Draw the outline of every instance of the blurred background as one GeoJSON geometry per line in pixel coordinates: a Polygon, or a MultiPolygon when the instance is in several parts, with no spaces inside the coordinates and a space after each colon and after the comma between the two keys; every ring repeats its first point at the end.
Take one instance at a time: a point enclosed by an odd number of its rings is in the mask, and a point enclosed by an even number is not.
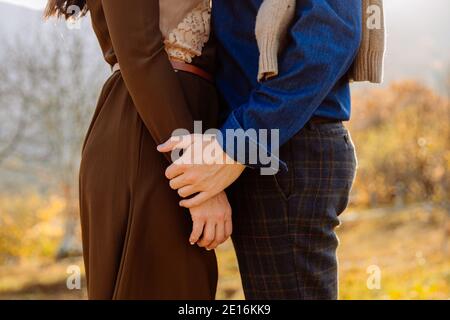
{"type": "MultiPolygon", "coordinates": [[[[450,2],[446,0],[386,0],[388,43],[385,82],[382,86],[357,84],[353,88],[353,115],[349,127],[356,145],[359,159],[359,169],[349,208],[343,215],[339,235],[342,243],[339,250],[341,299],[450,299],[450,37],[450,2]]],[[[109,75],[108,67],[103,61],[88,18],[75,25],[52,21],[43,24],[42,16],[45,0],[0,0],[0,299],[73,299],[86,298],[83,278],[80,290],[67,288],[66,280],[78,266],[83,271],[78,220],[77,193],[77,178],[81,144],[91,118],[101,86],[109,75]]],[[[219,249],[220,280],[218,299],[243,299],[237,264],[231,242],[219,249]]]]}

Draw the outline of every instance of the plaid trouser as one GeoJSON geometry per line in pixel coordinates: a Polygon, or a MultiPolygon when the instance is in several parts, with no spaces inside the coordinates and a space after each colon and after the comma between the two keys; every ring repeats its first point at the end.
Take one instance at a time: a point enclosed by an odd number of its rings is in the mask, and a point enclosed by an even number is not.
{"type": "Polygon", "coordinates": [[[274,176],[261,176],[259,170],[248,169],[229,191],[232,203],[234,226],[233,240],[237,254],[246,299],[336,299],[338,294],[336,252],[338,241],[335,230],[339,223],[338,217],[348,205],[349,193],[356,173],[356,159],[353,144],[348,132],[341,122],[335,123],[309,124],[280,149],[280,158],[288,163],[289,171],[281,172],[274,176]]]}

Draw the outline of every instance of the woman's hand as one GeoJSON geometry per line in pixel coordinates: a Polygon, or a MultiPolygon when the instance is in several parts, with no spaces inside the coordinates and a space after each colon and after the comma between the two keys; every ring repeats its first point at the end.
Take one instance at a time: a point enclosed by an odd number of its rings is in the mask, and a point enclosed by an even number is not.
{"type": "Polygon", "coordinates": [[[198,246],[206,248],[208,250],[213,250],[226,241],[232,235],[232,211],[225,192],[222,192],[198,206],[189,209],[190,211],[193,223],[193,228],[189,240],[193,246],[196,242],[198,246]]]}

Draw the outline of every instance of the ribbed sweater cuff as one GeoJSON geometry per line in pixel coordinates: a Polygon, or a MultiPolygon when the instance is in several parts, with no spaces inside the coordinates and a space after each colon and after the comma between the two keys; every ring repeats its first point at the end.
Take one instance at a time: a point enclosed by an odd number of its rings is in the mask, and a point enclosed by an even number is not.
{"type": "Polygon", "coordinates": [[[361,54],[357,59],[354,65],[351,79],[358,82],[363,81],[368,81],[374,83],[382,83],[383,79],[383,68],[384,52],[380,51],[370,51],[366,54],[361,54]]]}
{"type": "Polygon", "coordinates": [[[277,40],[275,35],[270,35],[263,40],[260,44],[259,72],[258,73],[258,81],[262,81],[278,75],[278,47],[277,40]]]}

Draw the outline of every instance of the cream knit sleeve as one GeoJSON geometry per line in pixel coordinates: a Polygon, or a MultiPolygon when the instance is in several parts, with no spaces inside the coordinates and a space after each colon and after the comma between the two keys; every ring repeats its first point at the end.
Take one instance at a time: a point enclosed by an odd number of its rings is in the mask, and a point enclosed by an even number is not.
{"type": "MultiPolygon", "coordinates": [[[[259,10],[256,23],[256,36],[260,52],[258,77],[258,81],[262,81],[278,75],[278,55],[283,46],[283,42],[286,41],[288,35],[287,31],[295,15],[296,0],[264,0],[259,10]]],[[[358,82],[365,81],[369,81],[373,83],[381,83],[383,79],[384,59],[386,47],[386,36],[383,0],[361,0],[362,4],[362,40],[361,45],[352,67],[349,71],[349,79],[358,82]]]]}
{"type": "Polygon", "coordinates": [[[293,19],[295,13],[296,1],[294,0],[264,0],[259,10],[256,21],[256,27],[255,32],[260,54],[259,62],[258,81],[261,81],[278,75],[278,54],[287,36],[288,28],[293,19]]]}
{"type": "Polygon", "coordinates": [[[384,59],[386,47],[386,38],[385,21],[383,4],[383,0],[362,0],[362,14],[363,22],[362,39],[359,51],[349,75],[350,79],[357,82],[366,81],[374,83],[381,83],[383,79],[384,59]]]}

